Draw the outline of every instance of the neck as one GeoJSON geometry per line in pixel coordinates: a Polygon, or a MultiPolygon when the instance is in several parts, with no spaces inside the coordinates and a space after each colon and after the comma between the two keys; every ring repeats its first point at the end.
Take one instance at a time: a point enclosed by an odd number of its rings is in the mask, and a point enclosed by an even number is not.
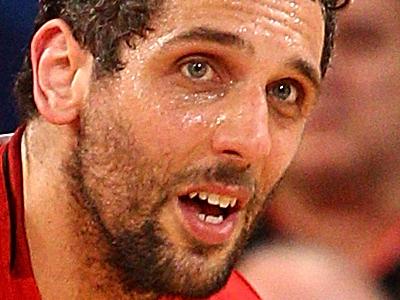
{"type": "Polygon", "coordinates": [[[70,184],[71,180],[67,174],[65,165],[71,155],[76,143],[76,135],[71,128],[63,127],[54,127],[37,121],[29,125],[24,135],[22,149],[25,213],[25,222],[34,275],[43,299],[156,299],[155,295],[144,293],[138,291],[126,292],[121,285],[116,271],[105,262],[108,244],[102,236],[101,231],[86,210],[80,205],[70,184]],[[50,145],[47,141],[54,141],[50,145]]]}

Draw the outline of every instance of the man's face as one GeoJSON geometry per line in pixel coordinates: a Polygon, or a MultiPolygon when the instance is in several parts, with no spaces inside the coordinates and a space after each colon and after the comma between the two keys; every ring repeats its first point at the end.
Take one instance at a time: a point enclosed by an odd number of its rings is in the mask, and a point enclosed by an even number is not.
{"type": "Polygon", "coordinates": [[[153,24],[154,31],[144,40],[138,40],[136,49],[122,48],[122,55],[127,64],[125,69],[112,78],[103,79],[93,84],[90,98],[82,114],[79,148],[76,153],[74,171],[80,181],[83,199],[97,222],[102,227],[111,249],[107,259],[118,273],[123,284],[128,290],[140,287],[146,290],[195,296],[207,295],[223,285],[257,215],[261,212],[268,195],[283,174],[298,147],[306,117],[316,100],[323,39],[323,21],[320,4],[309,0],[285,1],[245,1],[169,0],[153,24]]]}

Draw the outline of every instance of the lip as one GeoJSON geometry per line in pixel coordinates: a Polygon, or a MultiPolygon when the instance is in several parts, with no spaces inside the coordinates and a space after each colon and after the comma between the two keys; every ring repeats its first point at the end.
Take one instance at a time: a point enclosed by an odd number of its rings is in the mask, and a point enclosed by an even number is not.
{"type": "Polygon", "coordinates": [[[204,185],[196,185],[190,186],[183,190],[179,194],[175,199],[176,206],[180,221],[185,231],[193,238],[199,242],[209,245],[218,245],[227,242],[230,238],[239,224],[239,214],[249,201],[249,191],[245,188],[237,186],[230,186],[219,184],[206,184],[204,185]],[[187,206],[179,200],[179,196],[187,195],[193,192],[205,192],[210,194],[214,193],[219,195],[233,197],[237,198],[237,210],[229,214],[229,216],[220,224],[211,224],[200,221],[197,215],[199,211],[194,208],[187,206]]]}

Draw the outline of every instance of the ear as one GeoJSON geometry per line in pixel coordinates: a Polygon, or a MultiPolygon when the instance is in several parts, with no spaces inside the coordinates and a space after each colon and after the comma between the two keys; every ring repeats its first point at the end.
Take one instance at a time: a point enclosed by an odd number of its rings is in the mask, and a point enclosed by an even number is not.
{"type": "Polygon", "coordinates": [[[63,125],[71,123],[79,119],[79,115],[85,99],[88,97],[91,78],[92,74],[93,56],[87,51],[82,48],[73,36],[70,28],[62,19],[55,19],[46,23],[38,30],[33,38],[31,45],[31,56],[33,75],[34,99],[39,112],[44,119],[51,123],[56,124],[63,125]]]}

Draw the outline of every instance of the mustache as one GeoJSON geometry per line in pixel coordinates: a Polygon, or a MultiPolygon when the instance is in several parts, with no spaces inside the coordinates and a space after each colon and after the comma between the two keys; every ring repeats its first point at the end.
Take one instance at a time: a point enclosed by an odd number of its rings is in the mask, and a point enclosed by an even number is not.
{"type": "Polygon", "coordinates": [[[173,177],[175,177],[172,184],[177,184],[188,181],[196,183],[197,182],[215,182],[220,183],[226,185],[232,185],[245,187],[252,191],[255,189],[256,181],[252,175],[250,170],[250,166],[239,166],[235,164],[229,163],[219,163],[213,166],[198,168],[190,168],[183,172],[173,177]]]}

